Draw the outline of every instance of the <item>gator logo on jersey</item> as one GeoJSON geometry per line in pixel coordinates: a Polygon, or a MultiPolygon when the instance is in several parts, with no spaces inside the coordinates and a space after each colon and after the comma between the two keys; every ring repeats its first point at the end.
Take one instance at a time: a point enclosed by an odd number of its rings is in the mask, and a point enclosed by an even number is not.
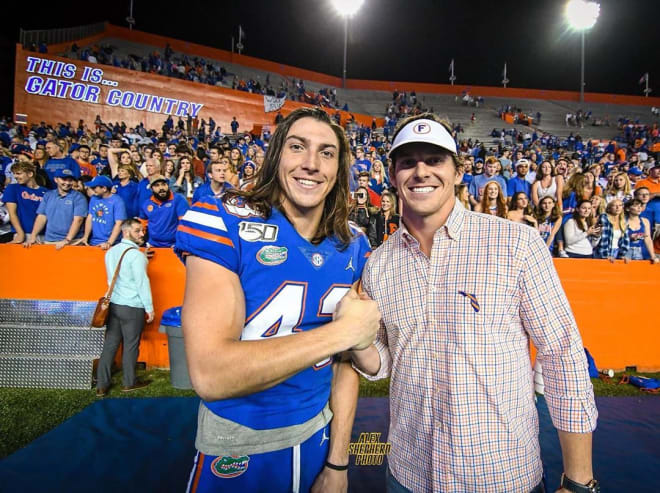
{"type": "Polygon", "coordinates": [[[147,207],[147,211],[150,212],[152,212],[154,209],[153,205],[148,205],[147,207]]]}
{"type": "Polygon", "coordinates": [[[247,221],[241,221],[239,224],[239,236],[244,240],[250,242],[271,242],[276,241],[278,234],[279,227],[277,225],[260,223],[255,223],[247,221]]]}
{"type": "Polygon", "coordinates": [[[233,478],[241,475],[247,471],[250,458],[246,456],[226,456],[218,457],[211,463],[211,470],[214,475],[221,478],[233,478]]]}
{"type": "Polygon", "coordinates": [[[281,264],[287,260],[288,254],[288,250],[286,247],[272,246],[265,246],[258,251],[256,255],[257,261],[264,265],[273,266],[281,264]]]}

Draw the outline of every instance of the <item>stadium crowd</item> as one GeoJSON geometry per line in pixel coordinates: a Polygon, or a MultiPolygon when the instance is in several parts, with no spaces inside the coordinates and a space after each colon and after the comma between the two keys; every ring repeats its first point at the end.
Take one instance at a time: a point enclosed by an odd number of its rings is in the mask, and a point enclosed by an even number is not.
{"type": "MultiPolygon", "coordinates": [[[[224,135],[213,121],[176,122],[169,116],[160,130],[103,121],[99,116],[94,122],[18,125],[3,119],[0,123],[0,157],[2,176],[2,242],[22,243],[28,247],[36,243],[54,243],[57,249],[70,245],[91,245],[107,249],[121,239],[120,222],[129,217],[139,217],[146,227],[149,246],[172,247],[179,219],[193,202],[206,195],[220,196],[229,188],[249,189],[264,160],[270,134],[267,129],[260,135],[238,132],[239,122],[234,119],[231,133],[224,135]]],[[[660,261],[654,252],[660,245],[660,167],[650,149],[658,139],[658,127],[626,122],[619,125],[621,134],[610,142],[584,141],[579,134],[564,139],[534,130],[524,134],[502,130],[491,148],[478,141],[460,139],[461,126],[452,129],[465,168],[462,181],[455,193],[467,209],[536,227],[554,256],[660,261]]],[[[402,117],[422,110],[414,94],[395,93],[388,109],[385,129],[346,122],[346,133],[353,155],[350,180],[352,196],[352,220],[364,230],[374,248],[380,246],[399,226],[397,191],[390,186],[388,153],[392,126],[402,117]]]]}
{"type": "MultiPolygon", "coordinates": [[[[83,61],[161,75],[211,85],[229,87],[233,89],[251,93],[285,98],[295,101],[336,109],[340,107],[337,98],[336,88],[322,88],[317,92],[310,90],[301,79],[278,77],[278,81],[271,81],[271,74],[267,74],[264,81],[252,78],[244,79],[230,72],[216,61],[210,61],[200,57],[175,52],[168,43],[161,54],[157,49],[144,56],[136,54],[123,53],[114,46],[108,43],[81,48],[74,43],[67,55],[83,61]]],[[[41,51],[38,47],[32,46],[31,51],[41,51]]],[[[348,105],[344,104],[342,108],[348,112],[348,105]]]]}

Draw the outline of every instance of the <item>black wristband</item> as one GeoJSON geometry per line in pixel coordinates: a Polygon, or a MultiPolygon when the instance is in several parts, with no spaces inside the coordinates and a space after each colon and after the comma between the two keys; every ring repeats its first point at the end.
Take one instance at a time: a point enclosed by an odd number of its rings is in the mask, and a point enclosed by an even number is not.
{"type": "Polygon", "coordinates": [[[348,464],[344,466],[340,466],[333,464],[328,461],[325,462],[325,467],[338,471],[344,471],[348,469],[348,464]]]}

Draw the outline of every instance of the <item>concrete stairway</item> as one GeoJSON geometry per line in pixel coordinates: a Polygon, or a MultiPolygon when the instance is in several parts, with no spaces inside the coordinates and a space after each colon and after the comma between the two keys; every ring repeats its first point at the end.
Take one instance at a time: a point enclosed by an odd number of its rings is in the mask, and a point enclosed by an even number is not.
{"type": "Polygon", "coordinates": [[[0,387],[58,388],[71,389],[90,389],[92,381],[93,360],[100,357],[105,333],[105,328],[90,328],[89,325],[96,303],[92,302],[0,299],[0,387]]]}

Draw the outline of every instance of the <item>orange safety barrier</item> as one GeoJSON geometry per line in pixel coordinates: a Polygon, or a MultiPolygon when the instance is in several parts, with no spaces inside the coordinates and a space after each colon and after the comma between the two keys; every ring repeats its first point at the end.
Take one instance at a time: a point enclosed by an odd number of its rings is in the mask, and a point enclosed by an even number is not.
{"type": "MultiPolygon", "coordinates": [[[[591,352],[601,368],[622,369],[629,365],[635,365],[642,371],[660,371],[660,332],[653,304],[660,290],[660,266],[640,261],[626,265],[621,261],[612,264],[605,260],[556,259],[555,264],[578,324],[585,345],[591,352]]],[[[0,298],[81,300],[94,302],[106,291],[106,281],[102,250],[91,247],[67,247],[57,252],[53,246],[35,246],[28,250],[19,245],[0,245],[0,256],[3,260],[3,275],[0,280],[0,298]]],[[[156,313],[156,320],[145,329],[140,348],[140,360],[151,366],[165,367],[169,365],[166,336],[158,332],[162,312],[169,307],[180,305],[183,299],[185,269],[171,249],[154,249],[156,253],[148,268],[156,313]]]]}
{"type": "MultiPolygon", "coordinates": [[[[341,87],[341,78],[244,55],[240,55],[227,51],[162,36],[129,29],[122,27],[106,24],[105,37],[114,37],[152,46],[162,54],[167,42],[176,51],[241,65],[281,75],[285,77],[308,80],[335,87],[341,87]]],[[[396,89],[400,91],[414,91],[421,93],[459,94],[465,90],[476,96],[487,97],[579,101],[579,91],[567,91],[463,85],[438,84],[434,83],[381,81],[347,79],[346,84],[347,89],[376,90],[392,92],[396,89]]],[[[585,103],[604,103],[626,105],[660,106],[660,97],[649,97],[596,93],[586,92],[584,96],[585,103]]],[[[48,47],[52,53],[63,51],[73,43],[64,44],[48,47]]]]}
{"type": "MultiPolygon", "coordinates": [[[[254,126],[274,125],[275,112],[265,113],[263,96],[240,91],[109,66],[88,63],[47,54],[43,55],[26,51],[17,44],[14,113],[26,114],[29,123],[50,122],[76,122],[81,119],[91,126],[99,114],[104,122],[125,122],[130,128],[142,122],[149,129],[160,129],[169,113],[176,120],[179,112],[185,120],[189,113],[200,120],[212,117],[225,133],[231,133],[230,123],[235,115],[240,124],[239,132],[251,131],[254,126]],[[42,62],[30,64],[28,56],[69,65],[75,68],[73,76],[68,78],[62,75],[51,75],[38,73],[42,62]],[[153,100],[152,96],[164,99],[157,112],[124,107],[120,104],[140,106],[137,94],[149,108],[153,100]],[[46,91],[49,80],[53,81],[56,96],[38,94],[46,91]],[[92,69],[103,71],[96,74],[100,79],[94,82],[92,69]],[[120,98],[132,92],[131,103],[120,98]],[[75,92],[72,82],[81,90],[82,98],[75,92]],[[194,105],[203,105],[196,113],[194,105]],[[168,100],[177,101],[168,107],[168,100]]],[[[359,123],[370,126],[372,122],[371,116],[340,111],[343,124],[351,113],[359,123]]],[[[281,110],[284,117],[297,108],[311,105],[286,100],[281,110]]],[[[325,109],[330,115],[334,114],[337,110],[325,109]]],[[[383,118],[378,118],[376,124],[383,125],[383,118]]]]}

